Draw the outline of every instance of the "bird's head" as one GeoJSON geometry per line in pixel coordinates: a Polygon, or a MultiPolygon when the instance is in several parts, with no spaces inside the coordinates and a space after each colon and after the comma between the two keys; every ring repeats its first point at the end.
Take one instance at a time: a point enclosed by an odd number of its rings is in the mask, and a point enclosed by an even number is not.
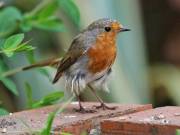
{"type": "Polygon", "coordinates": [[[124,28],[122,24],[119,22],[118,21],[107,18],[102,18],[104,19],[100,19],[95,21],[91,24],[88,26],[87,30],[99,32],[97,33],[105,33],[103,32],[108,33],[112,33],[117,34],[121,32],[130,31],[130,29],[124,28]]]}

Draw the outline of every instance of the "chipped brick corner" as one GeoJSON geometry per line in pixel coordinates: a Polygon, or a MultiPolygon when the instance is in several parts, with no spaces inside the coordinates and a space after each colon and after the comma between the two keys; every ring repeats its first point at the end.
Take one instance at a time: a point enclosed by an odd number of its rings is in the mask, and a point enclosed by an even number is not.
{"type": "Polygon", "coordinates": [[[171,106],[168,107],[164,107],[147,110],[131,114],[126,115],[103,120],[101,123],[101,130],[103,135],[175,135],[177,129],[180,129],[180,107],[171,106]]]}

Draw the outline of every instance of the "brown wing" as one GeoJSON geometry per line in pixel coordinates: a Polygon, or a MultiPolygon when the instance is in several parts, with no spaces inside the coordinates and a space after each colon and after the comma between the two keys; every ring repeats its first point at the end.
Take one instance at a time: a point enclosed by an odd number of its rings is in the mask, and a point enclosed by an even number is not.
{"type": "Polygon", "coordinates": [[[58,67],[57,72],[53,81],[53,83],[56,83],[62,75],[65,70],[66,70],[77,61],[78,58],[84,54],[85,50],[85,48],[83,44],[84,44],[82,40],[84,39],[80,36],[82,35],[80,35],[74,39],[71,45],[71,46],[68,51],[64,57],[61,61],[58,67]]]}

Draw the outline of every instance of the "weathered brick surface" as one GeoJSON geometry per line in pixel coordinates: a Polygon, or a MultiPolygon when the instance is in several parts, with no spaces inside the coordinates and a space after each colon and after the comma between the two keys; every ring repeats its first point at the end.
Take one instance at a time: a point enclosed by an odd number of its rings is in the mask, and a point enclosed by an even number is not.
{"type": "MultiPolygon", "coordinates": [[[[112,104],[108,104],[111,106],[115,106],[119,107],[117,109],[112,111],[108,110],[98,110],[98,112],[91,114],[81,114],[74,111],[74,107],[75,108],[79,107],[77,103],[71,103],[66,109],[63,113],[59,114],[55,119],[53,125],[53,131],[59,134],[62,131],[68,132],[73,134],[74,135],[79,135],[84,131],[89,132],[93,129],[98,127],[101,120],[106,118],[110,118],[123,115],[150,109],[153,107],[150,105],[126,105],[112,104]]],[[[55,106],[50,106],[38,109],[22,111],[23,112],[13,113],[12,115],[0,117],[0,134],[5,135],[14,135],[27,134],[31,134],[31,131],[35,131],[39,130],[43,128],[46,122],[48,114],[56,109],[62,105],[53,105],[55,106]],[[5,131],[5,133],[2,132],[5,131]]],[[[94,105],[97,105],[97,103],[83,103],[83,104],[86,108],[90,108],[94,105]]]]}
{"type": "Polygon", "coordinates": [[[180,128],[180,107],[163,107],[161,108],[157,108],[135,113],[124,116],[116,117],[109,119],[104,120],[101,122],[101,126],[102,134],[105,135],[175,135],[176,129],[180,128]]]}

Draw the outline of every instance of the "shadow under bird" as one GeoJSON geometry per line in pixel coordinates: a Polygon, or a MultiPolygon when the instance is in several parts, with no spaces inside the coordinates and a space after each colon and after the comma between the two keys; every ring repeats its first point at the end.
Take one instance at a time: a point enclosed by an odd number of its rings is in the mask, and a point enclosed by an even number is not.
{"type": "Polygon", "coordinates": [[[105,109],[115,109],[115,107],[108,107],[103,101],[96,93],[96,88],[108,91],[107,84],[108,77],[111,72],[111,68],[115,60],[117,51],[116,44],[116,40],[118,33],[128,31],[131,29],[124,28],[118,21],[107,18],[103,18],[95,21],[91,24],[85,29],[76,36],[72,42],[70,47],[65,55],[60,62],[58,67],[57,72],[53,81],[55,84],[59,79],[61,77],[65,77],[66,83],[66,89],[71,90],[76,96],[79,102],[79,109],[76,110],[83,113],[90,112],[94,112],[94,109],[85,109],[82,105],[80,99],[80,93],[88,86],[100,103],[100,106],[95,106],[96,109],[102,108],[105,109]]]}

